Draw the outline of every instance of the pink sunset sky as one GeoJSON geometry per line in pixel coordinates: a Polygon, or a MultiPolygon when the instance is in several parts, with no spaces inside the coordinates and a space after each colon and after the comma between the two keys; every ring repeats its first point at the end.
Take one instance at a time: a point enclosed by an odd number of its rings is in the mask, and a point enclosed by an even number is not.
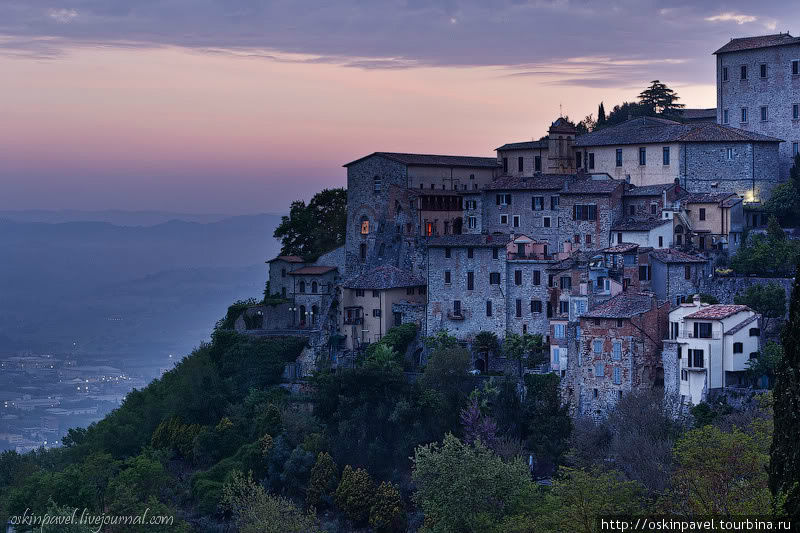
{"type": "Polygon", "coordinates": [[[0,103],[0,209],[152,209],[191,212],[284,212],[292,199],[307,198],[323,187],[345,185],[343,163],[376,150],[490,156],[499,144],[540,137],[560,111],[576,120],[596,111],[600,100],[609,108],[634,97],[655,77],[675,88],[688,107],[715,107],[713,51],[732,37],[787,31],[777,20],[792,20],[780,2],[710,2],[701,8],[689,2],[456,2],[293,2],[150,0],[146,2],[10,0],[0,5],[0,70],[3,82],[0,103]]]}

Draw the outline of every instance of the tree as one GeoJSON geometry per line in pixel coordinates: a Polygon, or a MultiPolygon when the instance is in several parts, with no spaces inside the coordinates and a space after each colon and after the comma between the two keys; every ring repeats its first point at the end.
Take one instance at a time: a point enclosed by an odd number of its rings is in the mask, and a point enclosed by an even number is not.
{"type": "Polygon", "coordinates": [[[770,340],[766,345],[763,350],[761,350],[756,358],[747,360],[748,371],[755,386],[759,386],[757,382],[763,375],[767,377],[768,386],[774,385],[775,376],[784,355],[783,346],[770,340]]]}
{"type": "Polygon", "coordinates": [[[314,195],[307,206],[303,200],[292,202],[289,216],[283,216],[280,224],[275,230],[273,236],[281,241],[281,255],[298,255],[307,260],[314,260],[324,253],[343,245],[345,240],[347,220],[346,206],[347,198],[347,191],[342,187],[332,189],[325,189],[314,195]]]}
{"type": "Polygon", "coordinates": [[[398,372],[402,370],[402,365],[400,362],[400,356],[388,345],[378,343],[369,353],[364,364],[367,366],[383,372],[398,372]]]}
{"type": "Polygon", "coordinates": [[[769,222],[766,236],[761,234],[750,235],[742,240],[742,244],[731,262],[731,268],[740,274],[787,275],[793,272],[795,266],[800,258],[800,242],[787,238],[776,218],[772,215],[769,222]]]}
{"type": "Polygon", "coordinates": [[[769,329],[770,320],[775,319],[782,319],[786,312],[786,297],[784,289],[776,283],[771,282],[767,284],[757,284],[749,286],[743,293],[737,294],[734,298],[734,303],[742,305],[746,305],[758,313],[762,315],[762,325],[765,332],[769,329]]]}
{"type": "Polygon", "coordinates": [[[319,507],[323,500],[332,495],[337,486],[338,476],[338,468],[332,457],[326,452],[320,452],[312,469],[307,494],[307,502],[309,506],[319,507]]]}
{"type": "Polygon", "coordinates": [[[477,397],[473,397],[469,405],[461,410],[461,421],[464,433],[464,439],[467,444],[472,444],[476,441],[480,441],[488,447],[493,449],[497,442],[497,426],[494,420],[487,416],[482,414],[479,405],[477,397]]]}
{"type": "Polygon", "coordinates": [[[769,472],[769,483],[773,496],[785,498],[784,509],[791,520],[800,520],[800,457],[797,452],[797,437],[800,432],[800,420],[797,415],[800,411],[800,266],[798,266],[793,288],[789,313],[789,319],[783,330],[782,339],[784,353],[778,366],[774,391],[774,429],[773,440],[770,451],[769,472]]]}
{"type": "Polygon", "coordinates": [[[503,343],[503,348],[507,356],[517,361],[519,377],[521,378],[523,373],[522,363],[523,359],[528,357],[533,354],[541,354],[543,345],[542,335],[525,334],[521,335],[513,333],[508,333],[503,343]]]}
{"type": "Polygon", "coordinates": [[[499,343],[497,335],[493,332],[487,331],[482,331],[476,334],[472,347],[478,354],[485,354],[485,359],[486,369],[488,372],[489,366],[489,359],[491,354],[499,350],[499,343]]]}
{"type": "Polygon", "coordinates": [[[597,118],[596,122],[595,127],[601,127],[605,125],[606,119],[606,115],[604,105],[605,104],[601,101],[598,107],[597,118]]]}
{"type": "Polygon", "coordinates": [[[372,505],[375,489],[374,481],[365,470],[358,468],[354,469],[348,464],[344,469],[339,485],[335,491],[334,498],[336,504],[355,525],[362,525],[367,523],[372,505]]]}
{"type": "Polygon", "coordinates": [[[430,356],[424,372],[419,381],[421,386],[436,392],[442,401],[442,405],[446,412],[452,413],[456,421],[461,402],[468,396],[472,380],[469,375],[471,364],[471,359],[469,351],[458,345],[450,347],[437,349],[430,356]]]}
{"type": "Polygon", "coordinates": [[[549,465],[556,464],[561,455],[566,451],[571,430],[571,422],[566,405],[562,405],[560,393],[560,379],[557,374],[548,373],[544,374],[526,374],[524,380],[526,391],[522,406],[522,438],[527,441],[528,448],[535,453],[537,461],[541,467],[547,469],[549,465]]]}
{"type": "Polygon", "coordinates": [[[398,490],[392,483],[386,482],[382,482],[377,488],[375,492],[369,518],[369,525],[378,533],[401,533],[406,531],[407,516],[403,504],[402,498],[398,490]]]}
{"type": "Polygon", "coordinates": [[[772,191],[770,198],[766,203],[767,210],[777,217],[785,225],[797,226],[800,219],[800,154],[794,155],[793,164],[790,170],[789,180],[776,186],[772,191]]]}
{"type": "Polygon", "coordinates": [[[231,512],[241,533],[322,533],[313,511],[304,512],[299,509],[289,500],[279,496],[274,496],[266,492],[263,487],[254,481],[251,474],[244,476],[241,471],[233,471],[223,486],[222,497],[223,506],[231,512]]]}
{"type": "Polygon", "coordinates": [[[657,113],[668,114],[686,106],[677,102],[680,98],[674,90],[658,80],[653,80],[649,86],[639,94],[639,103],[652,109],[657,113]]]}
{"type": "Polygon", "coordinates": [[[513,514],[531,484],[527,467],[519,458],[506,463],[479,441],[472,445],[464,443],[448,432],[441,444],[434,443],[418,446],[414,452],[412,476],[417,488],[412,498],[422,509],[425,515],[425,531],[449,533],[487,531],[486,521],[496,524],[506,516],[513,514]]]}

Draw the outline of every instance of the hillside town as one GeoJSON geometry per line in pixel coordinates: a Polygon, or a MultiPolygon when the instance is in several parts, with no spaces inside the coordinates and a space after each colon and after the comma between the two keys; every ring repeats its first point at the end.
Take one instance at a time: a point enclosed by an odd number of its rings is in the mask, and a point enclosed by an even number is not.
{"type": "MultiPolygon", "coordinates": [[[[394,326],[415,322],[423,339],[443,330],[471,348],[478,333],[540,335],[549,351],[549,361],[535,369],[560,375],[562,395],[574,415],[605,416],[626,392],[662,387],[668,399],[688,407],[717,392],[744,384],[749,360],[756,357],[763,344],[760,316],[753,309],[732,303],[737,292],[765,280],[719,276],[748,233],[763,231],[769,219],[764,205],[776,186],[787,180],[800,137],[800,80],[797,59],[800,40],[783,34],[731,40],[716,51],[717,109],[682,109],[673,116],[640,116],[615,125],[582,133],[563,116],[555,119],[540,140],[500,143],[494,157],[375,152],[345,164],[347,172],[347,225],[345,245],[309,262],[298,256],[279,256],[268,260],[270,293],[285,301],[251,308],[245,315],[259,314],[260,323],[247,328],[242,316],[238,329],[256,329],[263,334],[306,333],[311,342],[301,359],[300,374],[311,372],[320,362],[345,364],[394,326]],[[700,295],[710,295],[715,303],[703,302],[700,295]]],[[[472,348],[475,373],[502,371],[508,358],[472,348]]],[[[410,355],[416,364],[424,365],[425,347],[418,342],[410,355]]],[[[792,279],[778,280],[788,292],[792,279]]]]}

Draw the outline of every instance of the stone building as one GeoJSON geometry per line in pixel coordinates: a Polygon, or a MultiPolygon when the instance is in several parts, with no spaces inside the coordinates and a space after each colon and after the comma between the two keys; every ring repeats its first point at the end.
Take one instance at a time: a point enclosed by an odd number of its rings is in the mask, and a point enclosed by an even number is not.
{"type": "Polygon", "coordinates": [[[660,217],[663,209],[673,205],[675,201],[681,192],[679,183],[665,183],[653,185],[637,187],[630,184],[626,187],[623,195],[624,213],[624,217],[639,218],[660,217]]]}
{"type": "Polygon", "coordinates": [[[293,327],[317,329],[332,311],[331,305],[337,293],[336,289],[340,280],[337,267],[333,266],[312,266],[303,267],[289,272],[292,282],[291,302],[292,322],[293,327]]]}
{"type": "Polygon", "coordinates": [[[508,143],[496,149],[498,162],[501,168],[501,175],[515,177],[531,177],[537,174],[573,174],[581,168],[581,158],[575,155],[573,147],[577,134],[577,129],[561,117],[552,123],[548,131],[548,135],[537,141],[532,141],[508,143]]]}
{"type": "Polygon", "coordinates": [[[604,172],[616,179],[624,180],[636,186],[645,186],[679,182],[682,188],[692,192],[733,192],[751,200],[767,195],[778,181],[778,146],[781,140],[763,134],[711,123],[681,123],[658,117],[642,117],[576,137],[575,150],[583,152],[587,172],[604,172]]]}
{"type": "Polygon", "coordinates": [[[665,336],[669,303],[659,303],[652,293],[624,292],[580,316],[579,348],[573,374],[569,372],[572,378],[566,394],[574,413],[599,418],[606,416],[626,393],[639,390],[648,390],[663,383],[663,368],[661,362],[662,341],[665,336]]]}
{"type": "Polygon", "coordinates": [[[586,250],[602,249],[609,246],[611,228],[622,219],[624,182],[601,175],[593,175],[587,179],[567,181],[559,194],[560,220],[559,229],[562,240],[571,242],[573,249],[586,250]]]}
{"type": "Polygon", "coordinates": [[[683,233],[683,246],[689,246],[693,249],[702,251],[709,250],[727,251],[734,254],[740,245],[745,222],[742,198],[733,193],[717,192],[715,193],[692,193],[684,194],[679,201],[686,216],[682,220],[684,227],[677,220],[674,228],[676,236],[683,233]]]}
{"type": "Polygon", "coordinates": [[[290,296],[294,290],[294,279],[288,274],[293,270],[300,268],[306,265],[305,261],[301,257],[293,255],[281,255],[267,261],[268,269],[268,277],[270,285],[270,291],[272,295],[276,294],[286,298],[290,296]]]}
{"type": "Polygon", "coordinates": [[[692,255],[675,249],[667,249],[650,251],[651,288],[659,300],[665,300],[670,302],[674,305],[678,305],[697,293],[703,278],[710,274],[711,266],[706,258],[692,255]]]}
{"type": "Polygon", "coordinates": [[[645,247],[650,247],[659,249],[664,248],[670,248],[673,243],[673,224],[672,220],[659,218],[648,218],[644,219],[632,218],[627,218],[611,227],[612,236],[611,240],[613,244],[632,243],[645,247]]]}
{"type": "MultiPolygon", "coordinates": [[[[776,162],[778,175],[782,179],[787,179],[793,154],[797,154],[800,141],[800,39],[787,34],[777,34],[733,39],[714,52],[716,59],[717,123],[728,124],[748,131],[783,139],[776,162]]],[[[749,200],[763,200],[769,196],[758,195],[749,200]]]]}
{"type": "Polygon", "coordinates": [[[748,361],[757,356],[760,349],[760,316],[747,306],[724,304],[708,305],[700,302],[699,297],[695,297],[692,301],[683,303],[669,313],[669,345],[665,346],[663,361],[665,372],[665,395],[684,404],[696,404],[706,399],[710,391],[746,384],[748,361]]]}

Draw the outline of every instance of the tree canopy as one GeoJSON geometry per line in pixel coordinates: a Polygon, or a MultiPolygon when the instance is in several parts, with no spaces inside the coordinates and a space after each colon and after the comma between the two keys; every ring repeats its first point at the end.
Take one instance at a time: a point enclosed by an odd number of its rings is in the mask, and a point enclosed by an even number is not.
{"type": "Polygon", "coordinates": [[[344,188],[323,189],[313,196],[308,205],[302,200],[292,202],[289,215],[283,216],[280,224],[275,230],[273,236],[281,241],[281,255],[298,255],[307,260],[313,260],[323,254],[344,244],[346,229],[346,211],[347,193],[344,188]]]}
{"type": "Polygon", "coordinates": [[[639,103],[651,108],[657,113],[664,114],[669,114],[686,106],[677,102],[680,98],[675,91],[659,80],[653,80],[649,86],[639,94],[639,103]]]}

